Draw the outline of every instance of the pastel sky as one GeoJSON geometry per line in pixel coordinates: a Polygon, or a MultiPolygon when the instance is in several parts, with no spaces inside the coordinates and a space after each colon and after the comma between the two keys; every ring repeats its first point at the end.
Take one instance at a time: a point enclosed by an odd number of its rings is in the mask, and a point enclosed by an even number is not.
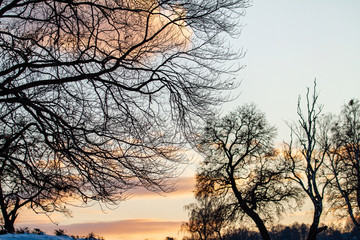
{"type": "MultiPolygon", "coordinates": [[[[246,102],[253,102],[257,104],[260,110],[264,111],[270,123],[278,127],[278,143],[288,139],[289,131],[284,121],[296,121],[296,109],[298,96],[306,94],[306,87],[312,87],[315,77],[320,95],[319,102],[324,104],[324,112],[338,113],[342,105],[348,102],[352,98],[360,98],[360,0],[253,0],[251,7],[246,10],[246,15],[240,19],[244,25],[241,37],[231,41],[234,48],[243,48],[246,52],[245,57],[239,62],[246,67],[238,73],[237,79],[243,83],[235,94],[241,94],[235,101],[225,104],[222,112],[225,114],[237,106],[246,102]]],[[[194,165],[188,167],[183,176],[179,179],[178,190],[170,194],[161,195],[142,191],[135,191],[133,197],[117,206],[101,207],[97,204],[87,208],[76,208],[72,207],[73,217],[69,218],[56,214],[52,215],[52,220],[59,223],[59,226],[52,224],[46,216],[33,214],[29,211],[21,213],[17,226],[37,227],[51,234],[53,229],[64,228],[70,234],[86,234],[92,231],[108,240],[140,240],[144,239],[159,240],[164,240],[167,235],[181,240],[179,233],[181,222],[187,221],[187,214],[182,208],[193,201],[192,192],[194,184],[193,173],[194,165]]],[[[305,207],[302,211],[285,217],[283,222],[299,221],[308,222],[311,218],[311,207],[305,207]]],[[[331,221],[329,216],[324,220],[331,221]]]]}

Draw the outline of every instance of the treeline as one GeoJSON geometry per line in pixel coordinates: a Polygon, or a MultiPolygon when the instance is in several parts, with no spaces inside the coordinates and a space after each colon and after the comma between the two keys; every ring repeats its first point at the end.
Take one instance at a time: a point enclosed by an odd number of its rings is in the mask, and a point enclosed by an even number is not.
{"type": "MultiPolygon", "coordinates": [[[[269,221],[274,223],[285,214],[299,210],[307,198],[312,205],[312,223],[301,236],[297,235],[296,239],[316,240],[327,236],[331,231],[320,222],[325,205],[341,218],[348,218],[359,232],[360,228],[360,106],[359,99],[352,99],[342,107],[342,111],[338,114],[323,113],[323,105],[319,103],[315,81],[313,91],[308,88],[304,101],[299,97],[297,108],[298,120],[288,124],[291,139],[280,148],[274,146],[276,127],[268,123],[264,113],[258,110],[255,104],[246,104],[239,107],[224,117],[216,117],[207,120],[207,124],[199,135],[197,147],[204,158],[198,168],[195,194],[196,202],[184,207],[189,213],[189,221],[183,224],[182,229],[190,234],[193,239],[221,239],[243,219],[251,221],[257,227],[259,234],[253,235],[264,240],[283,239],[282,234],[291,230],[288,226],[276,233],[267,226],[269,221]]],[[[334,230],[332,234],[341,234],[334,230]]],[[[238,230],[235,235],[243,232],[238,230]]],[[[240,237],[236,239],[247,239],[240,237]]],[[[247,231],[246,234],[253,234],[247,231]]]]}
{"type": "MultiPolygon", "coordinates": [[[[305,240],[308,234],[310,226],[305,224],[294,223],[293,225],[289,226],[280,225],[273,227],[270,231],[270,235],[272,239],[277,240],[305,240]]],[[[348,225],[344,228],[338,228],[334,226],[331,226],[317,235],[317,240],[356,240],[360,239],[359,231],[355,228],[348,225]]],[[[262,239],[259,233],[254,231],[249,230],[245,228],[239,228],[230,230],[220,239],[225,240],[260,240],[262,239]]]]}

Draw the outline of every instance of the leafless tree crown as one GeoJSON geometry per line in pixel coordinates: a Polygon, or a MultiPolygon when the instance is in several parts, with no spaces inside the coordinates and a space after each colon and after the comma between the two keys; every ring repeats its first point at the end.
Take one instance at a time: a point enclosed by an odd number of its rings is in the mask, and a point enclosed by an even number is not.
{"type": "Polygon", "coordinates": [[[163,1],[155,0],[114,0],[88,1],[66,0],[44,1],[6,0],[0,2],[0,159],[1,183],[4,198],[20,197],[18,191],[8,191],[18,184],[4,177],[20,177],[21,184],[33,186],[36,190],[44,188],[46,178],[58,176],[60,189],[70,189],[86,199],[115,201],[123,198],[126,190],[140,185],[152,190],[166,190],[165,180],[173,175],[177,164],[182,160],[177,151],[199,119],[211,113],[214,105],[227,98],[221,92],[236,87],[237,83],[222,75],[237,69],[225,67],[225,61],[238,59],[239,53],[231,52],[223,40],[225,35],[238,35],[238,19],[247,5],[247,1],[237,0],[204,1],[200,0],[163,1]]]}
{"type": "Polygon", "coordinates": [[[360,213],[360,135],[360,101],[357,99],[352,99],[343,108],[340,114],[333,122],[331,126],[331,147],[328,154],[330,161],[329,165],[333,176],[333,180],[330,188],[328,192],[328,198],[330,201],[332,209],[343,217],[349,217],[357,228],[360,229],[360,223],[359,219],[360,213]]]}
{"type": "Polygon", "coordinates": [[[204,130],[203,134],[200,138],[199,150],[204,153],[205,159],[204,164],[200,167],[199,174],[203,176],[202,180],[205,191],[218,191],[225,195],[231,194],[233,203],[237,205],[237,210],[249,218],[255,223],[259,230],[263,239],[271,239],[264,222],[273,219],[277,215],[281,215],[285,206],[292,202],[296,205],[296,201],[300,195],[298,189],[288,182],[285,179],[289,170],[286,165],[282,164],[279,160],[277,151],[273,148],[273,140],[277,130],[267,122],[264,114],[257,109],[255,105],[250,104],[241,106],[223,118],[219,119],[210,120],[204,130]]]}

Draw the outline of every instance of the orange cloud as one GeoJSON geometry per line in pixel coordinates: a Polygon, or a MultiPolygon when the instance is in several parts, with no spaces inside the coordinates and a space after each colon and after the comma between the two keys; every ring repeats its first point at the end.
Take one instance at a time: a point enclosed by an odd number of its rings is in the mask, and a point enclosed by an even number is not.
{"type": "Polygon", "coordinates": [[[130,191],[131,195],[135,198],[152,197],[158,197],[159,195],[172,196],[191,196],[194,194],[193,192],[195,188],[195,181],[196,181],[195,177],[182,177],[175,179],[169,184],[174,184],[174,191],[167,193],[158,193],[152,192],[144,188],[138,188],[130,191]]]}
{"type": "Polygon", "coordinates": [[[74,52],[85,49],[95,49],[99,50],[99,54],[104,53],[111,56],[118,57],[126,55],[131,58],[144,59],[162,52],[171,51],[177,48],[184,49],[189,45],[192,32],[185,22],[186,16],[186,11],[180,6],[171,10],[166,10],[154,0],[149,0],[135,1],[129,0],[121,3],[123,10],[113,11],[107,15],[103,15],[103,12],[86,4],[80,4],[76,7],[84,16],[82,20],[87,19],[89,27],[80,28],[78,34],[69,33],[62,29],[59,30],[61,34],[56,33],[50,38],[44,38],[44,45],[48,44],[52,41],[53,43],[58,42],[63,50],[67,52],[71,51],[74,52]]]}

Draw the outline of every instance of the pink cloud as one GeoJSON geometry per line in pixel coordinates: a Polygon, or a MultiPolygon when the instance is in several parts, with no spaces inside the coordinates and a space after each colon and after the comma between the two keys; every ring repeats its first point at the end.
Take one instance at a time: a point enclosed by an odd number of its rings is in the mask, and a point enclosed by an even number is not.
{"type": "Polygon", "coordinates": [[[49,224],[33,225],[27,225],[28,229],[39,228],[48,234],[53,234],[55,229],[62,229],[66,230],[66,234],[71,235],[77,235],[82,236],[86,235],[91,232],[93,232],[97,235],[104,237],[106,240],[125,239],[131,240],[140,239],[150,239],[163,240],[166,236],[170,236],[178,238],[178,234],[182,223],[181,221],[166,221],[150,219],[131,219],[127,220],[123,220],[108,222],[81,223],[69,225],[65,225],[57,226],[49,224]]]}
{"type": "Polygon", "coordinates": [[[164,229],[175,228],[179,227],[180,222],[175,222],[163,221],[144,219],[133,219],[129,220],[123,220],[111,222],[102,222],[90,223],[74,224],[65,227],[71,232],[76,232],[78,231],[85,232],[91,229],[95,232],[99,232],[115,234],[120,233],[125,234],[129,234],[137,232],[145,232],[147,233],[158,232],[164,229]]]}
{"type": "MultiPolygon", "coordinates": [[[[97,235],[102,236],[107,240],[142,240],[146,239],[153,240],[163,240],[168,236],[174,237],[177,239],[181,239],[178,234],[182,223],[182,220],[176,221],[145,219],[132,219],[111,221],[115,218],[112,214],[111,219],[106,222],[100,212],[96,209],[92,214],[92,216],[99,215],[98,222],[84,223],[83,222],[69,225],[62,224],[58,226],[54,224],[49,223],[49,219],[44,215],[35,215],[29,210],[21,214],[20,219],[15,227],[29,227],[29,229],[38,228],[48,234],[53,234],[55,229],[64,229],[68,235],[75,235],[84,236],[93,231],[97,235]]],[[[142,200],[146,201],[147,199],[156,200],[159,195],[164,195],[175,199],[185,197],[192,197],[195,186],[195,177],[183,177],[174,179],[175,185],[175,191],[168,193],[157,193],[151,192],[145,189],[137,189],[132,191],[133,199],[142,200]]],[[[59,217],[63,223],[68,220],[59,217]]],[[[77,215],[81,217],[81,212],[77,212],[77,215]]],[[[88,214],[89,209],[87,209],[85,214],[88,214]]]]}

